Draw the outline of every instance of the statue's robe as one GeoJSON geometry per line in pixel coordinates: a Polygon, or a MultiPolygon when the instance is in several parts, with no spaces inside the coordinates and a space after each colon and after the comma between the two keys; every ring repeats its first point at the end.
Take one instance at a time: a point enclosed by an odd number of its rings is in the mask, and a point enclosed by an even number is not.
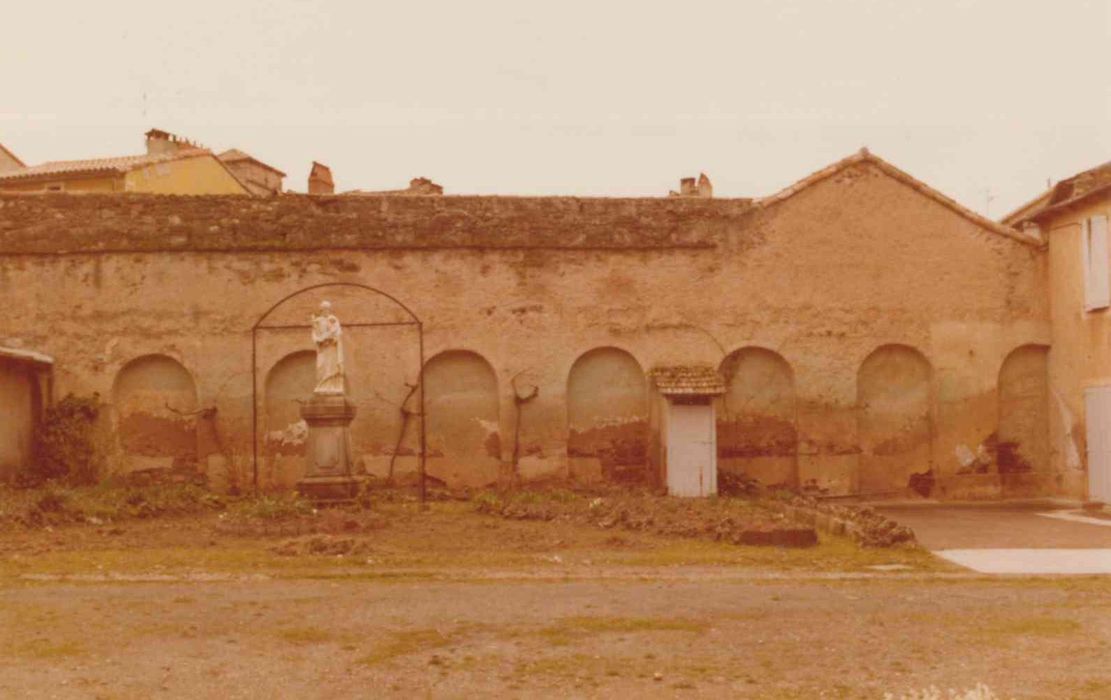
{"type": "Polygon", "coordinates": [[[342,331],[338,319],[333,315],[320,315],[313,318],[312,338],[316,348],[316,385],[314,392],[320,394],[343,394],[345,390],[344,381],[344,367],[342,347],[342,331]]]}

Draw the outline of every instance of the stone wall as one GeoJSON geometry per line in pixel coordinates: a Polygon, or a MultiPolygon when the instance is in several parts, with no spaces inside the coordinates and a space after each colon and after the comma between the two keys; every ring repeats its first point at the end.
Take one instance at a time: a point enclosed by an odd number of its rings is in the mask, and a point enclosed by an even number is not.
{"type": "MultiPolygon", "coordinates": [[[[645,407],[636,411],[637,378],[627,368],[704,362],[722,367],[730,388],[719,411],[723,468],[751,471],[770,481],[809,485],[835,493],[904,489],[909,474],[932,468],[940,495],[1001,494],[999,474],[963,473],[963,457],[998,431],[1000,370],[1013,349],[1049,343],[1044,252],[983,226],[868,163],[860,163],[766,207],[745,200],[520,198],[504,197],[283,197],[0,196],[0,289],[9,311],[0,318],[0,343],[10,338],[56,356],[57,391],[112,393],[121,371],[141,357],[168,357],[189,373],[197,393],[195,425],[197,446],[167,456],[180,462],[193,458],[216,479],[250,479],[252,423],[258,413],[260,474],[265,484],[289,483],[299,469],[296,414],[289,405],[307,375],[295,355],[310,349],[306,328],[251,329],[269,308],[306,286],[343,282],[375,287],[319,287],[277,306],[265,323],[281,327],[306,323],[308,310],[327,297],[344,323],[420,320],[427,368],[424,390],[429,471],[445,481],[481,485],[516,468],[522,478],[633,473],[652,440],[645,407]],[[921,362],[870,370],[866,359],[888,347],[904,348],[921,362]],[[906,436],[882,407],[914,418],[906,436]],[[523,395],[535,386],[537,398],[517,406],[513,386],[523,395]]],[[[369,471],[413,471],[419,451],[419,416],[404,416],[419,406],[420,338],[415,325],[351,327],[348,360],[352,396],[360,409],[352,429],[356,452],[369,471]]]]}

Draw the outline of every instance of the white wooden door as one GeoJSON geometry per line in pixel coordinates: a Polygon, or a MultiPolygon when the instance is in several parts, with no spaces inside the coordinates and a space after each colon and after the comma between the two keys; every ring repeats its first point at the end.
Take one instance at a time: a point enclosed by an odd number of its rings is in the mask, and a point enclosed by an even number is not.
{"type": "Polygon", "coordinates": [[[1089,387],[1085,392],[1088,469],[1089,475],[1089,500],[1111,503],[1111,386],[1089,387]]]}
{"type": "Polygon", "coordinates": [[[667,482],[669,495],[692,497],[708,496],[716,493],[716,455],[714,413],[712,404],[698,405],[669,404],[667,462],[667,482]]]}

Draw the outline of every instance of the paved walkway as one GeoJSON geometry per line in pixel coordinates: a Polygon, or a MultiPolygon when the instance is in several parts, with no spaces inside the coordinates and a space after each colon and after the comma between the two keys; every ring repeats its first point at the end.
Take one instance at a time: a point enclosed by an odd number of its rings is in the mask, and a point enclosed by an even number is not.
{"type": "Polygon", "coordinates": [[[1047,502],[1036,503],[879,505],[878,510],[914,530],[921,544],[946,559],[981,573],[1016,574],[1111,574],[1111,519],[1092,517],[1073,507],[1064,507],[1047,502]]]}
{"type": "Polygon", "coordinates": [[[952,562],[982,573],[1003,574],[1067,574],[1078,575],[1111,574],[1111,549],[950,549],[935,551],[938,555],[952,562]]]}

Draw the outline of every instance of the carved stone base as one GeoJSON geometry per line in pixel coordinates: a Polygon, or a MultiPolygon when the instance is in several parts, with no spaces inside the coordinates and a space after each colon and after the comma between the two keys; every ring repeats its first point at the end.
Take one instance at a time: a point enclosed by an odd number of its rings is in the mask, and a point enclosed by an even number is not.
{"type": "Polygon", "coordinates": [[[306,445],[306,474],[297,484],[298,492],[307,498],[318,501],[351,500],[358,492],[358,482],[352,475],[352,453],[348,428],[356,413],[355,407],[341,394],[314,394],[310,400],[301,406],[301,415],[308,427],[308,435],[306,445]]]}

